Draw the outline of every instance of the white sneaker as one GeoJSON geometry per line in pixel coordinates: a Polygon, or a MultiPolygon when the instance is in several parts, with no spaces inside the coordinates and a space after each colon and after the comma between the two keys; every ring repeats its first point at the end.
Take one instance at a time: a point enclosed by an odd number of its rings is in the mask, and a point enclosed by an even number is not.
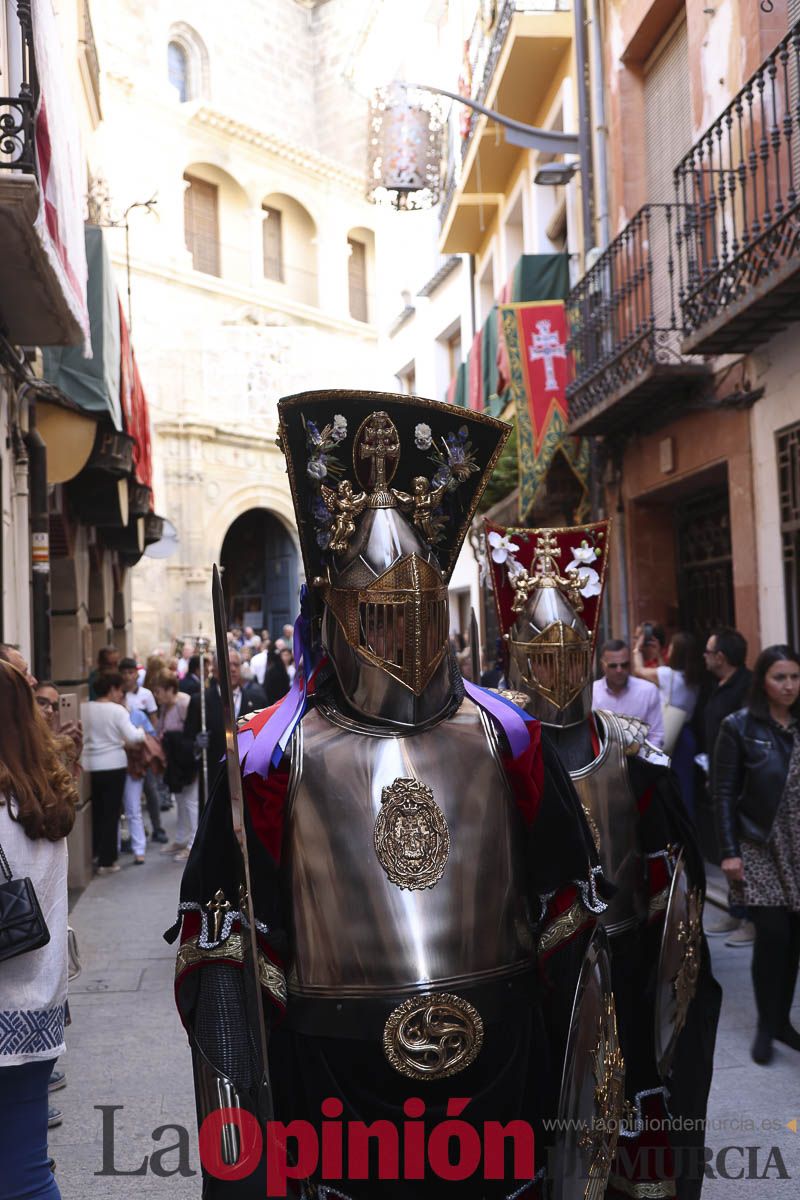
{"type": "Polygon", "coordinates": [[[755,939],[755,927],[753,923],[743,919],[735,931],[726,939],[724,945],[732,947],[738,947],[751,945],[755,939]]]}
{"type": "Polygon", "coordinates": [[[160,853],[166,855],[174,855],[178,852],[182,851],[187,848],[185,843],[171,842],[161,848],[160,853]]]}

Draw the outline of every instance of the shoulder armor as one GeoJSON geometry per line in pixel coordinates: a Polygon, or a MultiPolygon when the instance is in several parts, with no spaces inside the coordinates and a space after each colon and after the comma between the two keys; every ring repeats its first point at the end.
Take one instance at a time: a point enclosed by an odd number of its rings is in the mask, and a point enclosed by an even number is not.
{"type": "Polygon", "coordinates": [[[664,752],[650,742],[647,737],[650,728],[649,724],[640,718],[611,712],[607,710],[597,710],[603,719],[608,729],[616,727],[621,737],[625,757],[641,757],[656,765],[669,766],[671,760],[664,752]]]}

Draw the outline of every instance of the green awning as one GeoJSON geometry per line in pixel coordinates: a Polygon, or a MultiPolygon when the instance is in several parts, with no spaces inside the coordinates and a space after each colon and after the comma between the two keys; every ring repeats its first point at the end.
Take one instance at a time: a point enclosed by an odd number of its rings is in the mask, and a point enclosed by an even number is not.
{"type": "Polygon", "coordinates": [[[115,279],[101,230],[98,226],[85,225],[85,236],[88,276],[87,294],[93,355],[85,359],[79,347],[43,347],[43,368],[44,378],[73,400],[86,413],[98,416],[106,414],[118,431],[123,429],[120,399],[120,347],[119,306],[115,279]]]}
{"type": "Polygon", "coordinates": [[[525,254],[520,257],[514,269],[511,284],[511,295],[509,299],[513,302],[529,302],[549,300],[566,299],[569,291],[569,260],[566,252],[555,254],[525,254]]]}

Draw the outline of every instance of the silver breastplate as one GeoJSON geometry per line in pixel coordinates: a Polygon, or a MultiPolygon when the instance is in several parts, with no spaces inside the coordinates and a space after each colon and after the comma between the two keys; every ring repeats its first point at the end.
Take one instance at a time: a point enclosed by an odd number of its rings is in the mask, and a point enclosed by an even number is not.
{"type": "Polygon", "coordinates": [[[569,773],[586,813],[597,847],[604,875],[619,890],[598,920],[612,936],[636,924],[646,916],[647,908],[643,862],[638,840],[638,809],[629,781],[623,732],[615,714],[604,710],[595,714],[601,745],[599,756],[585,768],[569,773]]]}
{"type": "Polygon", "coordinates": [[[429,730],[405,736],[355,724],[335,710],[319,706],[306,714],[292,742],[292,771],[284,839],[293,928],[293,961],[288,989],[297,995],[369,997],[486,981],[530,966],[533,945],[522,865],[522,825],[493,742],[491,722],[466,698],[456,715],[429,730]]]}

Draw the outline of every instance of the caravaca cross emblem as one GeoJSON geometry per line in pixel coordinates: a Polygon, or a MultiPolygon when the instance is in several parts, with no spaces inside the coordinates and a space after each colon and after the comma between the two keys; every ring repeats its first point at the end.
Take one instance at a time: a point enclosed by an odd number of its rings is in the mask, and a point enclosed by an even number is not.
{"type": "Polygon", "coordinates": [[[542,530],[538,536],[531,571],[520,569],[508,576],[514,595],[512,611],[516,613],[523,611],[528,598],[535,590],[548,587],[561,589],[566,592],[571,603],[576,612],[581,612],[583,608],[581,589],[585,586],[587,577],[574,572],[563,576],[559,574],[556,560],[561,557],[561,549],[558,545],[553,530],[542,530]]]}
{"type": "Polygon", "coordinates": [[[549,319],[544,319],[536,322],[537,333],[531,335],[531,342],[529,348],[529,358],[531,362],[543,360],[545,368],[545,391],[558,391],[559,387],[556,377],[554,366],[554,358],[566,359],[566,347],[560,339],[558,332],[553,330],[549,319]]]}

